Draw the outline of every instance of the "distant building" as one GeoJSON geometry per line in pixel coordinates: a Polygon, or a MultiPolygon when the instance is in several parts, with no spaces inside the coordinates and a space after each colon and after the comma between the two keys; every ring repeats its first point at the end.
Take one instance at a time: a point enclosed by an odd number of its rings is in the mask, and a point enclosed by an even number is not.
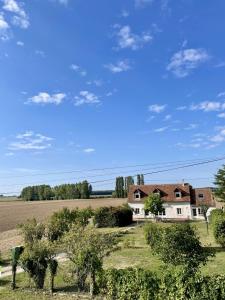
{"type": "Polygon", "coordinates": [[[162,198],[164,207],[163,211],[159,216],[160,218],[165,219],[191,220],[200,219],[204,219],[202,212],[201,206],[206,205],[210,207],[215,207],[216,205],[212,190],[211,188],[193,188],[189,183],[184,183],[182,184],[168,184],[146,185],[134,185],[130,186],[128,196],[128,202],[129,206],[133,209],[134,218],[151,218],[154,216],[148,213],[147,215],[144,209],[144,201],[149,195],[153,193],[158,194],[162,198]]]}

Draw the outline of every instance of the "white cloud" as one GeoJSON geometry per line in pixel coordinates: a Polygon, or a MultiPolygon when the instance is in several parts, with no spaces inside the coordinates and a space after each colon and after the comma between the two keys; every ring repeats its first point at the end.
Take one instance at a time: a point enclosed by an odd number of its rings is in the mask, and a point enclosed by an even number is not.
{"type": "Polygon", "coordinates": [[[175,109],[181,111],[187,109],[187,107],[185,106],[180,106],[175,109]]]}
{"type": "Polygon", "coordinates": [[[87,71],[83,69],[78,65],[74,64],[71,64],[70,67],[70,69],[78,73],[80,76],[85,77],[87,75],[87,71]]]}
{"type": "Polygon", "coordinates": [[[24,42],[20,41],[17,41],[16,45],[17,44],[19,46],[23,47],[24,46],[24,42]]]}
{"type": "Polygon", "coordinates": [[[91,153],[95,152],[95,149],[93,148],[87,148],[82,151],[86,153],[91,153]]]}
{"type": "Polygon", "coordinates": [[[147,43],[148,43],[153,39],[152,35],[148,32],[142,32],[140,35],[132,33],[130,26],[126,25],[121,27],[121,26],[117,24],[117,25],[113,26],[119,30],[116,33],[118,46],[117,49],[122,49],[129,48],[133,50],[137,50],[141,48],[147,43]]]}
{"type": "Polygon", "coordinates": [[[135,7],[144,7],[145,5],[152,4],[154,0],[135,0],[135,7]]]}
{"type": "Polygon", "coordinates": [[[26,13],[22,6],[22,3],[18,2],[14,0],[3,0],[4,6],[3,4],[3,9],[14,14],[14,15],[12,18],[12,24],[16,26],[20,27],[24,29],[28,28],[30,24],[28,15],[26,13]]]}
{"type": "Polygon", "coordinates": [[[219,118],[225,118],[225,113],[221,113],[217,115],[219,118]]]}
{"type": "Polygon", "coordinates": [[[176,77],[181,78],[185,77],[189,75],[193,69],[195,69],[201,64],[207,61],[210,57],[206,50],[202,49],[198,48],[200,49],[188,49],[182,50],[174,54],[171,59],[170,62],[167,67],[167,70],[172,72],[176,77]]]}
{"type": "Polygon", "coordinates": [[[183,129],[188,130],[192,130],[197,128],[198,126],[198,124],[190,123],[192,124],[190,124],[185,128],[183,129]]]}
{"type": "Polygon", "coordinates": [[[18,134],[16,137],[16,141],[15,141],[11,143],[10,144],[8,148],[11,150],[15,151],[24,150],[43,150],[51,147],[52,146],[50,142],[54,139],[49,137],[48,137],[38,133],[39,134],[36,134],[32,131],[28,131],[22,134],[18,134]]]}
{"type": "Polygon", "coordinates": [[[169,127],[162,127],[160,128],[154,129],[154,132],[159,133],[166,131],[168,128],[169,127]]]}
{"type": "Polygon", "coordinates": [[[164,111],[166,107],[166,105],[162,105],[154,104],[152,106],[151,104],[148,108],[149,111],[152,112],[156,113],[160,113],[164,111]]]}
{"type": "Polygon", "coordinates": [[[173,116],[169,114],[164,117],[164,121],[167,121],[171,119],[172,117],[173,116]]]}
{"type": "Polygon", "coordinates": [[[69,1],[70,0],[58,0],[59,3],[64,5],[68,5],[69,1]]]}
{"type": "Polygon", "coordinates": [[[86,82],[87,85],[95,85],[97,87],[101,87],[103,85],[103,81],[100,79],[97,80],[89,81],[86,82]]]}
{"type": "Polygon", "coordinates": [[[0,14],[0,39],[2,40],[6,40],[9,38],[9,34],[8,31],[10,26],[9,25],[5,19],[3,15],[0,14]]]}
{"type": "Polygon", "coordinates": [[[122,10],[121,15],[121,17],[126,18],[130,15],[129,11],[126,10],[122,10]]]}
{"type": "Polygon", "coordinates": [[[40,50],[35,50],[35,54],[42,57],[43,58],[47,57],[46,56],[44,51],[40,50]]]}
{"type": "Polygon", "coordinates": [[[225,128],[221,128],[220,130],[219,128],[219,133],[209,139],[213,142],[219,144],[223,142],[225,142],[225,128]]]}
{"type": "Polygon", "coordinates": [[[220,98],[221,98],[225,97],[225,92],[221,92],[216,96],[220,98]]]}
{"type": "Polygon", "coordinates": [[[38,104],[54,104],[58,105],[62,103],[66,96],[67,95],[63,93],[59,93],[53,94],[51,95],[45,92],[40,92],[39,94],[30,98],[29,97],[29,102],[30,102],[38,104]]]}
{"type": "Polygon", "coordinates": [[[205,112],[216,111],[220,111],[225,109],[225,103],[224,103],[217,101],[206,101],[202,102],[198,104],[192,104],[190,108],[190,110],[201,110],[205,112]]]}
{"type": "Polygon", "coordinates": [[[105,68],[109,69],[112,73],[119,73],[130,70],[131,68],[130,64],[128,60],[123,60],[119,61],[115,64],[110,63],[110,64],[105,65],[105,68]]]}
{"type": "Polygon", "coordinates": [[[79,96],[76,96],[75,99],[75,106],[79,106],[85,104],[96,104],[100,103],[100,100],[98,96],[93,93],[92,93],[88,91],[80,91],[79,96]]]}

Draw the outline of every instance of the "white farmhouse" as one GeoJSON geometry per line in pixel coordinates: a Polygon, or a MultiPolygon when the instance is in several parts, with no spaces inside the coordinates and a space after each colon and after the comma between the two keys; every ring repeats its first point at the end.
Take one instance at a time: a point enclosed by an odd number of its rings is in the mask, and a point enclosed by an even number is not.
{"type": "Polygon", "coordinates": [[[162,198],[164,207],[163,211],[159,216],[163,219],[191,220],[200,219],[204,219],[201,206],[206,205],[209,207],[215,207],[215,202],[211,188],[193,188],[190,184],[186,183],[181,184],[167,184],[145,185],[133,185],[129,187],[128,202],[129,206],[133,209],[134,219],[147,218],[151,218],[154,216],[146,213],[144,209],[144,201],[149,195],[153,193],[158,194],[162,198]]]}

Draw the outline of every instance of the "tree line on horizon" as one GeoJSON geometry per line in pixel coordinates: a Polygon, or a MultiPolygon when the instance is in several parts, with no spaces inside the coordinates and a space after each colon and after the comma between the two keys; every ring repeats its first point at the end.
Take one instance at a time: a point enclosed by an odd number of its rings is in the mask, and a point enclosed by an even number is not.
{"type": "Polygon", "coordinates": [[[30,186],[23,188],[20,197],[26,201],[31,201],[52,200],[56,200],[77,199],[89,199],[92,192],[92,186],[85,179],[85,181],[73,184],[65,184],[59,185],[52,187],[49,185],[42,185],[30,186]]]}

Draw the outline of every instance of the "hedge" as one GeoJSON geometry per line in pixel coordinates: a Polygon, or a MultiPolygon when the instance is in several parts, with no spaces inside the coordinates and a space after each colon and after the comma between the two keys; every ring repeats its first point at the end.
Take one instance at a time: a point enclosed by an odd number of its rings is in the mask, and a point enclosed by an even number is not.
{"type": "Polygon", "coordinates": [[[102,207],[95,210],[93,221],[96,227],[114,227],[118,226],[121,227],[126,226],[131,224],[133,220],[132,221],[133,216],[132,209],[125,205],[124,206],[118,207],[102,207]]]}
{"type": "Polygon", "coordinates": [[[126,269],[111,269],[103,271],[98,278],[99,293],[107,299],[118,300],[165,300],[184,300],[188,299],[195,300],[220,300],[225,299],[225,275],[207,276],[197,275],[189,277],[185,277],[185,274],[181,271],[167,271],[160,277],[148,270],[131,268],[126,269]]]}

